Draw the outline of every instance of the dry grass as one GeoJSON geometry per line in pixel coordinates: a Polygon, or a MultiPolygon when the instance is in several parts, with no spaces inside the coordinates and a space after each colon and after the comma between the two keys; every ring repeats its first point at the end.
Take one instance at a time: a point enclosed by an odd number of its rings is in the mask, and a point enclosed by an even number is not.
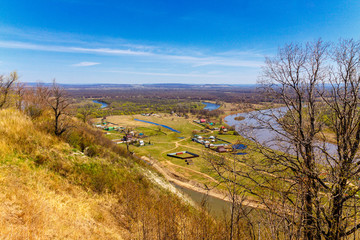
{"type": "Polygon", "coordinates": [[[17,110],[6,109],[0,111],[0,154],[3,155],[9,154],[14,152],[21,153],[32,153],[40,150],[44,148],[60,149],[65,145],[58,140],[50,135],[38,130],[30,119],[17,110]]]}
{"type": "Polygon", "coordinates": [[[44,170],[34,171],[23,164],[19,166],[9,165],[0,169],[1,178],[0,183],[0,239],[121,239],[121,230],[117,225],[110,212],[111,205],[116,200],[109,195],[96,196],[85,192],[81,189],[73,186],[44,170]]]}
{"type": "MultiPolygon", "coordinates": [[[[38,130],[31,120],[15,110],[0,110],[0,153],[1,157],[0,170],[0,239],[121,239],[123,230],[118,224],[111,213],[112,206],[118,200],[110,194],[97,195],[71,183],[65,180],[57,174],[45,168],[37,167],[35,162],[36,156],[57,157],[59,161],[66,159],[66,155],[71,151],[69,145],[50,135],[45,132],[38,130]]],[[[86,157],[80,160],[85,161],[86,157]]]]}

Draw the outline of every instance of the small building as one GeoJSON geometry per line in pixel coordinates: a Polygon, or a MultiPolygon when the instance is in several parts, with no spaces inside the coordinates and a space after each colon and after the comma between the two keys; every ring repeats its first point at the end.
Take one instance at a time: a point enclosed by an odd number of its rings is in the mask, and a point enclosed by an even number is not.
{"type": "Polygon", "coordinates": [[[222,153],[227,152],[227,151],[224,146],[220,146],[216,148],[216,151],[220,153],[222,153]]]}
{"type": "Polygon", "coordinates": [[[206,119],[200,119],[200,123],[206,123],[206,119]]]}

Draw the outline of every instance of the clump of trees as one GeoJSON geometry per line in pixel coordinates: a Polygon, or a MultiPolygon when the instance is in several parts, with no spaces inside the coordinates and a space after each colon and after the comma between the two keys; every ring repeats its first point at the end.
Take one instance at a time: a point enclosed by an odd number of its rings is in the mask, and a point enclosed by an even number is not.
{"type": "Polygon", "coordinates": [[[21,111],[22,111],[34,119],[38,118],[45,112],[50,110],[52,113],[50,117],[53,125],[53,133],[58,136],[64,133],[69,127],[67,118],[71,101],[65,89],[56,84],[55,79],[51,87],[45,87],[39,84],[36,88],[27,88],[24,83],[17,82],[18,78],[17,72],[13,72],[6,76],[0,75],[0,109],[10,106],[14,106],[21,111]]]}

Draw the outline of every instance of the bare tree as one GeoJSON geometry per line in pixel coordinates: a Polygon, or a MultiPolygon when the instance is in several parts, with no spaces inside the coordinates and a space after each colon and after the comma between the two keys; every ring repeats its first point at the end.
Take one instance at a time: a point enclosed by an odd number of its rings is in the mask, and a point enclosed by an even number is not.
{"type": "Polygon", "coordinates": [[[18,80],[18,76],[16,71],[15,71],[11,73],[10,74],[8,77],[6,77],[2,75],[0,77],[0,108],[3,108],[7,102],[8,98],[8,96],[11,90],[14,83],[18,80]]]}
{"type": "Polygon", "coordinates": [[[279,50],[278,55],[274,58],[267,58],[262,81],[264,89],[270,94],[281,100],[285,106],[286,117],[273,111],[269,111],[268,115],[275,119],[276,123],[280,123],[280,128],[274,124],[261,120],[266,126],[277,134],[277,139],[282,147],[275,150],[280,150],[285,153],[279,153],[272,149],[262,147],[258,143],[258,149],[271,163],[279,166],[275,171],[283,172],[287,171],[291,172],[287,186],[281,189],[276,189],[274,185],[272,189],[278,191],[279,195],[285,196],[291,205],[291,200],[297,198],[296,192],[301,191],[300,200],[296,205],[292,204],[294,208],[298,208],[293,214],[297,213],[298,217],[295,221],[300,225],[297,231],[301,231],[304,239],[319,239],[321,235],[320,229],[317,225],[318,213],[319,208],[318,204],[319,190],[319,185],[326,185],[318,178],[319,170],[317,164],[320,160],[320,156],[316,154],[316,136],[321,130],[323,124],[321,120],[323,105],[317,100],[318,92],[326,76],[326,61],[328,45],[320,40],[314,43],[309,43],[304,47],[294,44],[290,44],[279,50]]]}
{"type": "Polygon", "coordinates": [[[273,139],[264,142],[255,135],[251,136],[247,130],[247,137],[251,138],[256,144],[256,151],[260,153],[263,158],[261,162],[237,160],[242,164],[246,164],[246,171],[238,171],[238,175],[249,180],[253,184],[236,182],[250,193],[258,197],[267,208],[269,213],[275,216],[283,222],[283,231],[288,239],[341,239],[355,233],[360,227],[355,204],[358,202],[360,169],[358,157],[358,152],[360,141],[360,116],[359,101],[360,79],[359,73],[360,65],[360,52],[359,43],[353,40],[343,40],[334,46],[320,40],[303,46],[291,44],[279,49],[278,55],[272,58],[267,58],[261,81],[263,91],[285,104],[283,108],[263,111],[255,116],[261,127],[271,130],[273,139]],[[324,129],[334,137],[335,144],[328,144],[329,137],[324,133],[324,129]]]}
{"type": "Polygon", "coordinates": [[[124,139],[126,144],[127,152],[127,153],[131,155],[132,154],[134,153],[130,151],[130,142],[132,141],[132,137],[133,129],[129,127],[127,127],[124,131],[125,135],[124,139]]]}
{"type": "Polygon", "coordinates": [[[24,83],[18,82],[16,85],[15,89],[16,97],[17,97],[16,104],[16,108],[20,110],[20,111],[23,110],[23,105],[25,93],[26,92],[25,85],[24,83]]]}
{"type": "Polygon", "coordinates": [[[95,107],[94,104],[89,104],[91,103],[87,104],[86,104],[78,108],[78,117],[85,123],[87,123],[89,119],[89,118],[94,112],[95,107]]]}
{"type": "MultiPolygon", "coordinates": [[[[228,228],[229,240],[238,239],[242,239],[241,231],[246,230],[243,226],[239,227],[240,220],[245,219],[249,226],[247,234],[249,237],[249,239],[255,239],[255,234],[253,222],[249,216],[253,209],[249,207],[244,206],[244,202],[246,199],[244,195],[244,188],[241,187],[239,183],[241,180],[241,176],[239,176],[239,172],[238,168],[240,167],[236,158],[227,158],[223,156],[218,156],[207,152],[204,156],[211,168],[209,169],[216,173],[218,177],[218,182],[216,186],[221,185],[225,187],[227,195],[231,205],[230,210],[230,216],[229,223],[227,223],[228,219],[225,215],[225,223],[228,228]]],[[[209,188],[208,186],[205,187],[209,188]]]]}
{"type": "Polygon", "coordinates": [[[56,84],[55,79],[51,88],[49,91],[49,97],[47,98],[47,102],[51,109],[52,109],[54,120],[54,134],[58,136],[59,136],[67,130],[69,126],[66,121],[65,116],[67,115],[67,111],[70,104],[70,102],[67,94],[64,88],[63,88],[56,84]]]}
{"type": "Polygon", "coordinates": [[[40,117],[43,113],[49,106],[48,104],[48,100],[50,93],[49,89],[41,84],[39,83],[35,88],[31,88],[27,89],[23,97],[24,100],[22,104],[25,112],[27,115],[34,119],[40,117]]]}
{"type": "Polygon", "coordinates": [[[327,122],[329,127],[334,134],[336,139],[336,154],[332,154],[325,152],[328,162],[329,181],[324,188],[328,191],[329,207],[322,212],[322,216],[326,221],[323,230],[323,234],[326,239],[340,239],[355,233],[360,227],[360,223],[355,221],[357,212],[352,210],[350,205],[354,205],[354,202],[358,202],[360,169],[358,154],[360,139],[360,111],[359,107],[360,81],[360,42],[352,40],[341,40],[332,51],[332,58],[335,64],[331,70],[328,82],[330,85],[329,89],[321,96],[329,110],[329,118],[327,122]]]}
{"type": "MultiPolygon", "coordinates": [[[[261,128],[268,129],[273,139],[264,141],[255,134],[251,136],[251,131],[244,129],[243,134],[254,141],[256,150],[261,156],[258,160],[238,158],[237,163],[244,165],[235,173],[240,177],[235,183],[260,200],[270,214],[281,223],[282,230],[279,224],[274,228],[272,236],[275,240],[282,231],[283,238],[294,239],[341,239],[355,233],[360,227],[356,209],[359,191],[360,166],[357,153],[360,145],[360,111],[359,107],[360,79],[360,49],[358,41],[344,40],[335,45],[330,45],[319,40],[305,45],[291,44],[279,49],[277,56],[267,59],[261,80],[263,93],[281,101],[284,107],[277,109],[272,109],[256,113],[254,117],[261,128]],[[334,137],[335,144],[328,143],[329,135],[334,137]],[[247,178],[246,184],[239,180],[247,178]]],[[[224,176],[234,173],[233,168],[224,161],[227,171],[218,174],[224,176]]]]}

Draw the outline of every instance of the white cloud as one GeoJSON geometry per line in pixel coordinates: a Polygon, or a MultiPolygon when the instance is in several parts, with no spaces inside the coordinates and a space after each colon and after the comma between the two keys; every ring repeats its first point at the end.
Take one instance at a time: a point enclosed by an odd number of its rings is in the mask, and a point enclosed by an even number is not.
{"type": "Polygon", "coordinates": [[[35,44],[19,42],[11,41],[0,41],[0,47],[3,48],[24,49],[29,50],[45,51],[54,52],[58,52],[81,53],[95,53],[104,54],[127,55],[137,55],[135,56],[144,55],[151,55],[150,53],[138,51],[134,51],[127,49],[123,50],[123,49],[98,48],[92,48],[74,47],[47,45],[35,44]]]}
{"type": "Polygon", "coordinates": [[[83,67],[92,66],[100,64],[101,63],[95,62],[79,62],[81,63],[74,64],[71,66],[79,67],[83,67]]]}
{"type": "Polygon", "coordinates": [[[49,45],[28,43],[11,41],[0,41],[0,47],[5,48],[22,49],[40,51],[58,52],[79,53],[99,54],[106,55],[131,56],[138,57],[151,57],[151,60],[163,60],[170,61],[178,63],[189,64],[194,67],[207,66],[211,65],[214,66],[241,67],[248,67],[257,68],[261,66],[263,62],[262,60],[243,60],[236,58],[232,57],[216,56],[193,56],[176,54],[172,54],[166,53],[162,53],[147,51],[143,51],[128,49],[106,48],[73,47],[67,46],[63,46],[49,45]]]}
{"type": "Polygon", "coordinates": [[[89,48],[73,47],[69,47],[71,48],[67,48],[71,51],[89,53],[96,53],[105,54],[124,55],[128,55],[143,56],[147,56],[152,55],[151,53],[139,51],[135,51],[128,49],[119,49],[101,48],[89,48]]]}

